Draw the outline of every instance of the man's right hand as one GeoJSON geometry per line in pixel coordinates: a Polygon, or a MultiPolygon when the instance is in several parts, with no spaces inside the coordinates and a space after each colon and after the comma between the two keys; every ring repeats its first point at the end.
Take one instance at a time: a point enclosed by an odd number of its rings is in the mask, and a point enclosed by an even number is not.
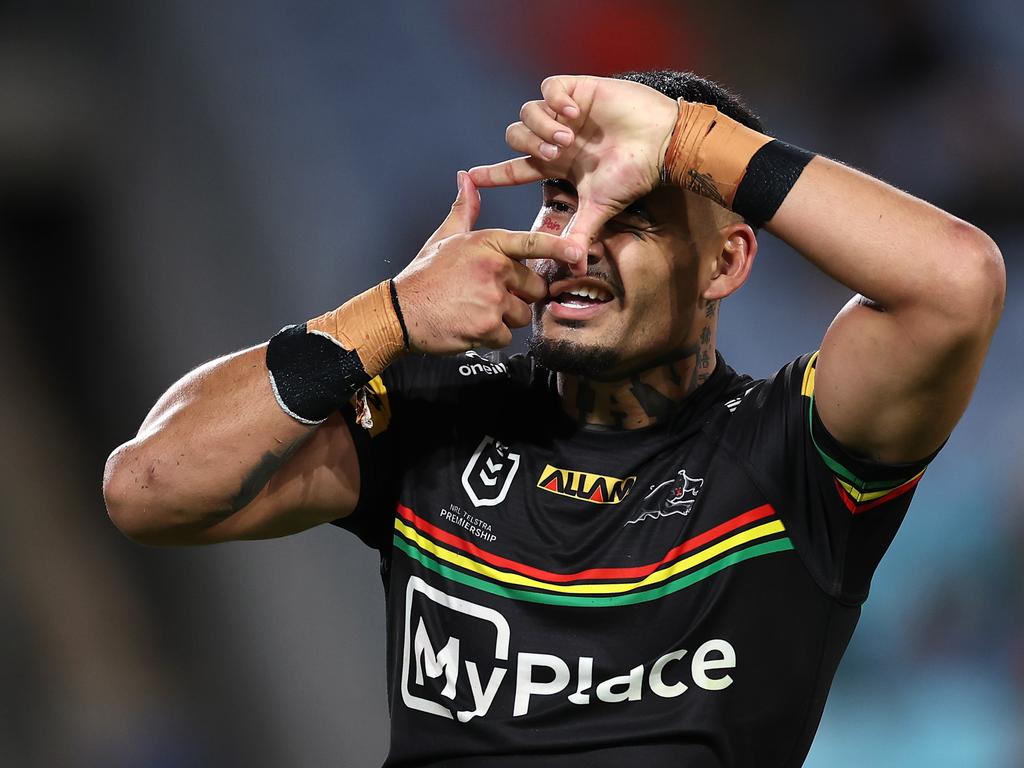
{"type": "Polygon", "coordinates": [[[573,266],[585,257],[581,248],[566,239],[540,232],[518,232],[496,229],[472,231],[480,209],[480,195],[468,173],[458,172],[458,195],[447,218],[428,240],[415,258],[394,280],[411,347],[417,351],[441,355],[461,352],[481,346],[500,349],[512,341],[511,329],[529,325],[532,316],[530,304],[546,297],[549,290],[546,281],[522,262],[527,259],[553,259],[573,266]]]}
{"type": "MultiPolygon", "coordinates": [[[[266,344],[210,362],[185,376],[162,396],[143,423],[137,436],[115,450],[107,461],[103,493],[113,522],[128,536],[149,544],[193,544],[282,536],[346,516],[355,508],[360,492],[360,467],[354,443],[345,420],[337,413],[317,427],[300,423],[284,412],[273,394],[265,362],[266,344]]],[[[448,217],[406,269],[394,280],[413,349],[434,354],[454,353],[483,345],[500,348],[511,341],[510,329],[530,322],[530,304],[547,296],[547,283],[521,262],[529,257],[569,261],[569,242],[549,234],[497,230],[471,231],[479,210],[479,194],[466,173],[459,173],[459,195],[448,217]]]]}

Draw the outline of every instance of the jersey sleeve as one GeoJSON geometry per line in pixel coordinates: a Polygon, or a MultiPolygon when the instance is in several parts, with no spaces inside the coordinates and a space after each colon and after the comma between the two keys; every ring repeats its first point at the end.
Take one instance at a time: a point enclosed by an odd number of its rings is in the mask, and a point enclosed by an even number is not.
{"type": "Polygon", "coordinates": [[[489,380],[509,380],[513,367],[519,374],[526,375],[521,360],[494,353],[484,356],[472,350],[459,355],[443,356],[408,354],[391,365],[359,391],[342,410],[356,449],[360,468],[360,491],[357,506],[349,516],[334,521],[335,525],[353,532],[367,545],[383,552],[390,549],[393,533],[393,517],[409,464],[415,462],[425,452],[437,449],[444,442],[471,386],[489,380]]]}
{"type": "Polygon", "coordinates": [[[873,573],[891,543],[907,511],[915,489],[934,455],[913,464],[882,464],[862,458],[845,449],[826,429],[815,408],[814,392],[817,352],[798,358],[750,392],[743,404],[745,425],[741,442],[749,467],[768,495],[790,532],[794,545],[819,585],[834,598],[860,605],[867,597],[873,573]]]}
{"type": "Polygon", "coordinates": [[[358,457],[360,473],[360,491],[357,506],[350,515],[334,521],[334,525],[351,531],[370,547],[382,551],[390,546],[392,519],[404,470],[399,444],[403,437],[415,431],[417,416],[417,403],[429,399],[443,388],[444,368],[437,359],[422,355],[407,355],[391,365],[381,374],[370,380],[342,409],[342,414],[351,433],[358,457]]]}

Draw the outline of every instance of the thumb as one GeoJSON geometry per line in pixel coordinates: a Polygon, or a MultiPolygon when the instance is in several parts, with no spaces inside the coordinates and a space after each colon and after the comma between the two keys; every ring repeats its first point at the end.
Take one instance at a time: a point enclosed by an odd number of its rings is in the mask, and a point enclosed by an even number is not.
{"type": "Polygon", "coordinates": [[[460,170],[457,175],[458,193],[448,215],[429,240],[434,241],[471,231],[477,220],[480,208],[480,195],[476,186],[467,172],[460,170]]]}

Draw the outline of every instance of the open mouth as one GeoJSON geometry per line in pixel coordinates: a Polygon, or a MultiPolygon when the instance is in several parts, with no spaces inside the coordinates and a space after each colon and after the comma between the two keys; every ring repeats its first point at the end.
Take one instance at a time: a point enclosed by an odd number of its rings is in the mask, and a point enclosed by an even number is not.
{"type": "Polygon", "coordinates": [[[550,299],[545,307],[556,320],[571,322],[578,322],[591,319],[606,311],[605,307],[613,301],[615,295],[610,287],[602,281],[590,278],[555,281],[550,287],[550,299]]]}
{"type": "Polygon", "coordinates": [[[565,307],[574,308],[583,308],[606,303],[612,299],[612,293],[595,286],[578,286],[564,291],[553,297],[553,301],[565,307]]]}

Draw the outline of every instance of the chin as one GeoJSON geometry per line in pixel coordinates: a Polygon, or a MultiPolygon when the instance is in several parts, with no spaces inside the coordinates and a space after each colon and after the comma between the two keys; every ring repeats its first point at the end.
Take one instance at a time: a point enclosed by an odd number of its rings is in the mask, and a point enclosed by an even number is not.
{"type": "Polygon", "coordinates": [[[535,331],[529,342],[530,351],[537,361],[549,370],[592,378],[602,378],[607,372],[615,370],[621,363],[620,353],[614,348],[606,345],[586,343],[568,339],[553,339],[535,331]]]}

